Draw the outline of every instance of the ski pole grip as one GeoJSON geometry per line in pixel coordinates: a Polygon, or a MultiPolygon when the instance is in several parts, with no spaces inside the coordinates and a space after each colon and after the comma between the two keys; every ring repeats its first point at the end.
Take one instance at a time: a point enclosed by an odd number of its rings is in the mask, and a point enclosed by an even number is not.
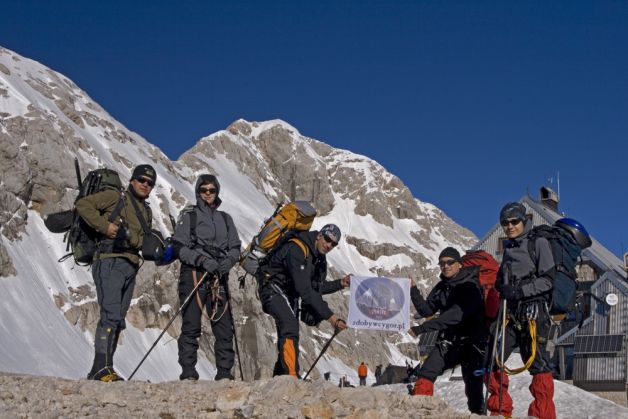
{"type": "Polygon", "coordinates": [[[346,326],[346,321],[343,319],[338,318],[335,324],[334,325],[334,330],[335,334],[337,334],[341,332],[343,330],[339,328],[339,324],[342,323],[346,326]]]}

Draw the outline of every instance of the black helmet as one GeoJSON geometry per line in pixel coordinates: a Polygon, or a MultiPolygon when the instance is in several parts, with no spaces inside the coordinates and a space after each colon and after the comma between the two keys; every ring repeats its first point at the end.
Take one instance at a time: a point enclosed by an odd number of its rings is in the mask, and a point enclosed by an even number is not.
{"type": "Polygon", "coordinates": [[[526,220],[526,209],[524,205],[518,202],[510,202],[505,205],[501,210],[499,219],[500,223],[508,219],[521,219],[525,224],[526,220]]]}
{"type": "Polygon", "coordinates": [[[584,249],[589,247],[593,244],[590,236],[583,225],[577,221],[573,219],[569,218],[562,218],[557,220],[554,225],[562,228],[570,232],[573,237],[581,248],[584,249]]]}

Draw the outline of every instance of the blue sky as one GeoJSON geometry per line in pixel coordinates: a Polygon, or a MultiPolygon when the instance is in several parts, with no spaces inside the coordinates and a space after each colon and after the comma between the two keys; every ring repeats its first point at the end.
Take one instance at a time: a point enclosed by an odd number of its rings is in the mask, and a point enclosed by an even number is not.
{"type": "Polygon", "coordinates": [[[455,220],[481,237],[496,221],[500,206],[529,192],[536,197],[540,186],[560,171],[561,210],[582,222],[596,238],[617,255],[628,248],[628,189],[626,171],[628,131],[628,2],[624,1],[302,1],[116,1],[98,2],[5,0],[0,17],[0,44],[69,76],[114,117],[155,144],[174,160],[203,136],[224,128],[236,119],[259,120],[282,118],[300,130],[303,134],[375,159],[405,182],[417,198],[436,204],[455,220]]]}

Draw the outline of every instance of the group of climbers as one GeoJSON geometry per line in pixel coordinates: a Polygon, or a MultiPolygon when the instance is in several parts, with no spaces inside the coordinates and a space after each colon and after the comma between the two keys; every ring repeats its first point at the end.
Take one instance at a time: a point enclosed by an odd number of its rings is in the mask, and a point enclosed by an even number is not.
{"type": "Polygon", "coordinates": [[[484,320],[484,299],[478,281],[479,267],[463,267],[459,252],[450,246],[439,254],[440,280],[425,299],[416,287],[411,288],[411,299],[420,317],[428,317],[439,312],[438,317],[427,320],[419,326],[412,327],[410,333],[416,335],[432,331],[439,331],[437,343],[418,371],[418,378],[413,389],[414,395],[432,395],[436,378],[448,368],[461,364],[469,412],[483,415],[487,410],[492,415],[512,416],[513,402],[508,392],[508,368],[504,365],[515,348],[519,347],[524,366],[519,372],[527,369],[532,376],[530,389],[533,399],[528,409],[528,415],[542,419],[557,418],[553,399],[554,387],[549,354],[546,348],[551,324],[550,305],[556,264],[549,241],[542,237],[535,238],[532,244],[528,244],[533,225],[524,205],[513,202],[505,205],[500,212],[499,220],[506,238],[502,259],[495,285],[501,296],[505,309],[490,326],[484,320]],[[497,363],[496,351],[498,341],[503,346],[497,363]],[[488,388],[488,400],[483,397],[483,380],[488,388]],[[529,332],[529,324],[534,324],[534,333],[529,332]]]}
{"type": "MultiPolygon", "coordinates": [[[[439,254],[440,280],[425,299],[415,285],[411,289],[411,300],[419,316],[429,319],[408,331],[413,336],[438,331],[438,341],[418,371],[413,390],[414,395],[433,395],[435,379],[447,369],[461,364],[469,412],[511,415],[513,408],[503,364],[492,362],[498,338],[502,346],[501,362],[505,362],[517,345],[533,379],[530,388],[533,398],[528,415],[540,418],[555,418],[553,379],[546,344],[551,323],[548,307],[556,267],[549,241],[542,237],[535,239],[530,253],[527,237],[533,226],[521,203],[509,203],[501,210],[499,220],[507,239],[496,283],[506,311],[501,313],[506,321],[485,323],[483,292],[479,284],[479,267],[463,267],[461,254],[450,246],[439,254]],[[532,316],[535,323],[534,340],[526,330],[532,316]],[[488,400],[483,395],[483,382],[488,386],[488,400]]],[[[196,287],[195,299],[183,309],[181,333],[178,340],[180,379],[198,380],[196,366],[203,309],[209,316],[215,339],[216,379],[232,379],[234,327],[229,302],[228,273],[239,261],[241,244],[232,216],[221,210],[220,185],[215,175],[201,175],[195,184],[196,204],[185,209],[180,216],[173,237],[175,253],[181,262],[179,296],[181,305],[196,287]]],[[[142,223],[151,224],[152,214],[146,201],[155,185],[157,174],[150,165],[140,165],[135,168],[121,200],[119,193],[107,190],[84,197],[76,202],[76,211],[101,237],[92,270],[101,314],[95,334],[94,361],[87,378],[104,381],[115,381],[120,379],[113,367],[113,358],[131,301],[145,232],[142,223]]],[[[340,228],[333,224],[327,224],[317,231],[300,231],[279,246],[257,272],[258,290],[263,311],[273,317],[277,331],[277,358],[273,374],[299,376],[299,319],[310,325],[317,325],[325,319],[336,331],[347,329],[346,323],[332,312],[322,295],[339,291],[350,286],[351,275],[327,282],[327,254],[337,246],[341,238],[340,228]]],[[[358,369],[360,385],[366,385],[367,367],[362,361],[358,369]]]]}
{"type": "MultiPolygon", "coordinates": [[[[241,243],[232,216],[218,209],[221,204],[219,183],[216,176],[205,174],[199,177],[195,186],[196,204],[182,210],[173,236],[174,252],[181,264],[178,288],[182,314],[182,326],[178,341],[180,380],[197,380],[199,376],[196,367],[203,308],[209,316],[215,339],[214,349],[217,371],[215,379],[233,379],[234,353],[233,344],[235,330],[229,302],[228,273],[240,259],[241,243]],[[196,287],[194,298],[183,308],[183,303],[196,287]]],[[[151,165],[140,165],[135,168],[121,200],[119,191],[107,190],[89,195],[76,201],[76,211],[99,237],[92,269],[100,312],[95,337],[95,355],[88,379],[103,381],[117,381],[122,379],[113,368],[113,358],[121,331],[125,328],[125,318],[131,302],[145,231],[142,224],[151,227],[152,213],[146,201],[155,185],[158,176],[151,165]]],[[[347,324],[330,310],[321,295],[338,291],[350,285],[350,275],[335,281],[327,281],[326,255],[337,246],[341,237],[340,229],[335,224],[327,224],[318,231],[303,231],[281,245],[258,273],[259,292],[263,310],[274,318],[277,327],[278,355],[273,375],[299,375],[299,319],[310,318],[309,324],[317,324],[326,319],[337,330],[346,330],[347,324]]]]}

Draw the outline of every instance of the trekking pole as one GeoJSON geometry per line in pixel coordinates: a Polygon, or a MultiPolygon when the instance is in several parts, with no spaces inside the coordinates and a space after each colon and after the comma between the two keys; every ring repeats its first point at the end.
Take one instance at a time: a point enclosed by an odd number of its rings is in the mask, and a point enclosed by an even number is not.
{"type": "Polygon", "coordinates": [[[179,314],[189,302],[198,289],[203,283],[208,274],[206,271],[192,291],[186,298],[178,310],[170,320],[166,326],[150,348],[136,367],[131,374],[128,379],[130,381],[148,356],[171,325],[179,314]]]}
{"type": "Polygon", "coordinates": [[[244,381],[243,377],[243,373],[241,359],[240,355],[236,329],[235,326],[235,322],[234,318],[232,314],[230,294],[228,283],[225,286],[225,290],[227,299],[227,303],[230,317],[231,317],[232,327],[233,333],[236,352],[237,357],[241,381],[244,381]]]}
{"type": "Polygon", "coordinates": [[[326,351],[335,337],[339,334],[340,330],[339,329],[335,329],[333,334],[323,347],[321,351],[310,368],[306,374],[303,378],[303,380],[307,379],[308,376],[322,356],[326,351]]]}
{"type": "Polygon", "coordinates": [[[504,337],[500,337],[500,325],[502,318],[502,312],[503,306],[500,304],[494,330],[495,335],[493,339],[492,346],[489,356],[484,364],[485,370],[481,374],[487,374],[486,386],[484,400],[484,414],[486,415],[488,410],[487,405],[489,394],[489,388],[492,371],[494,363],[494,359],[496,354],[497,346],[498,339],[502,339],[504,337]]]}
{"type": "MultiPolygon", "coordinates": [[[[504,360],[505,346],[505,342],[506,338],[505,333],[506,322],[507,308],[507,300],[502,298],[501,315],[502,318],[501,323],[501,337],[500,364],[500,377],[499,400],[499,408],[498,413],[500,416],[502,412],[503,390],[503,377],[505,370],[504,360]]],[[[506,274],[503,280],[504,285],[508,285],[509,283],[511,272],[512,273],[510,260],[506,266],[507,270],[506,274]]]]}

